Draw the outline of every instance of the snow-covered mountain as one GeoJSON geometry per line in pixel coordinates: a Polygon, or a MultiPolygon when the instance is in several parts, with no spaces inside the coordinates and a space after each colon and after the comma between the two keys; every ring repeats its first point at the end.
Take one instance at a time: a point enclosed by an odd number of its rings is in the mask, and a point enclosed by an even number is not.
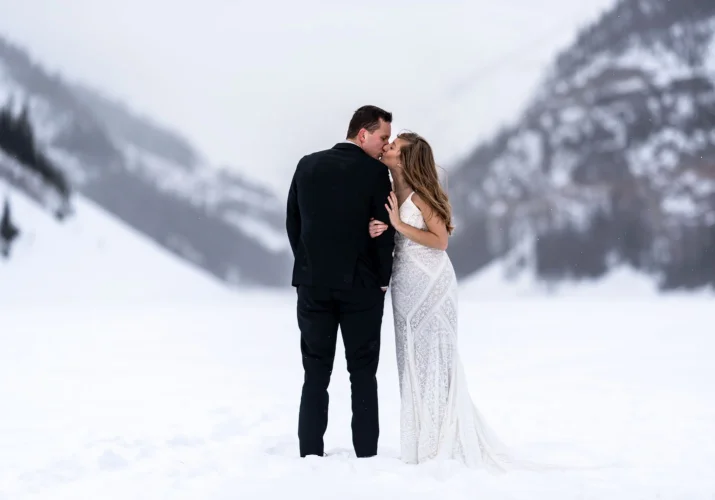
{"type": "Polygon", "coordinates": [[[574,45],[559,55],[530,104],[513,125],[504,128],[488,143],[480,146],[452,171],[450,182],[458,230],[449,249],[461,276],[469,275],[498,259],[512,263],[512,274],[531,273],[546,281],[603,276],[616,266],[624,264],[650,274],[662,289],[715,286],[715,39],[715,3],[710,0],[621,0],[614,8],[581,33],[574,45]]]}
{"type": "MultiPolygon", "coordinates": [[[[0,103],[18,108],[27,103],[31,122],[39,146],[51,161],[66,174],[71,186],[88,198],[174,253],[230,283],[269,285],[283,285],[288,283],[290,265],[289,250],[283,227],[283,202],[268,189],[229,169],[210,165],[186,138],[137,114],[94,90],[66,82],[35,64],[25,51],[0,38],[0,103]]],[[[8,167],[0,170],[0,174],[8,181],[8,167]]]]}

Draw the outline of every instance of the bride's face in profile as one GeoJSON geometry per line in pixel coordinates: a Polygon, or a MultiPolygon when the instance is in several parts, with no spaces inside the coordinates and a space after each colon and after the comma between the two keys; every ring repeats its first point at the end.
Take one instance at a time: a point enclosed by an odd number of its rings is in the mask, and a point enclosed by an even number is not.
{"type": "Polygon", "coordinates": [[[405,142],[403,139],[397,138],[392,142],[385,147],[381,160],[392,172],[401,168],[400,147],[405,142]]]}

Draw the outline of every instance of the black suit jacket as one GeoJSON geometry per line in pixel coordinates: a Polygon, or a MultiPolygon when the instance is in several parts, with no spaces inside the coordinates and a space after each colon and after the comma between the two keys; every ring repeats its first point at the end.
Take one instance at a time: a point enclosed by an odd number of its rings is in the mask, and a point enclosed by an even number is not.
{"type": "Polygon", "coordinates": [[[320,286],[338,289],[364,288],[388,286],[391,277],[395,230],[391,227],[375,239],[369,237],[368,226],[371,216],[390,225],[389,216],[385,207],[391,188],[388,171],[384,164],[365,153],[359,146],[346,142],[336,144],[333,148],[304,156],[297,165],[288,194],[286,227],[295,260],[292,279],[293,286],[303,285],[320,286]]]}

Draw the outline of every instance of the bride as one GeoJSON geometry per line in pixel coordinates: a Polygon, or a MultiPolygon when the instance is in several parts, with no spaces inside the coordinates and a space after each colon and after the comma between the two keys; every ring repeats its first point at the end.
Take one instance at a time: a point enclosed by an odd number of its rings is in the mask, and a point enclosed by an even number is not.
{"type": "MultiPolygon", "coordinates": [[[[381,160],[390,170],[393,180],[393,190],[386,204],[391,224],[397,230],[391,287],[401,403],[401,458],[408,463],[420,463],[437,458],[457,459],[469,466],[483,466],[505,471],[510,461],[502,444],[494,437],[471,400],[458,350],[458,289],[454,269],[446,251],[452,228],[449,199],[440,185],[432,149],[426,140],[414,133],[401,133],[385,150],[381,160]]],[[[380,235],[387,227],[383,221],[371,221],[369,228],[371,238],[380,235]]]]}

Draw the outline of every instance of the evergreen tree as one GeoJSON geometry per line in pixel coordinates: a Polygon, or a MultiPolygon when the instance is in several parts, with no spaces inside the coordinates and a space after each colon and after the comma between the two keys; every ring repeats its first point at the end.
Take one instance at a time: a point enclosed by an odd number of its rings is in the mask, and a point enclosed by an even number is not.
{"type": "Polygon", "coordinates": [[[0,254],[7,259],[9,256],[11,244],[20,234],[19,228],[14,224],[11,218],[11,211],[9,201],[6,197],[2,214],[0,218],[0,254]]]}
{"type": "Polygon", "coordinates": [[[39,174],[45,182],[58,191],[64,199],[68,199],[71,193],[71,188],[63,172],[50,161],[37,147],[29,111],[29,107],[26,103],[17,117],[13,112],[12,102],[10,102],[0,110],[0,149],[4,150],[23,165],[39,174]]]}

